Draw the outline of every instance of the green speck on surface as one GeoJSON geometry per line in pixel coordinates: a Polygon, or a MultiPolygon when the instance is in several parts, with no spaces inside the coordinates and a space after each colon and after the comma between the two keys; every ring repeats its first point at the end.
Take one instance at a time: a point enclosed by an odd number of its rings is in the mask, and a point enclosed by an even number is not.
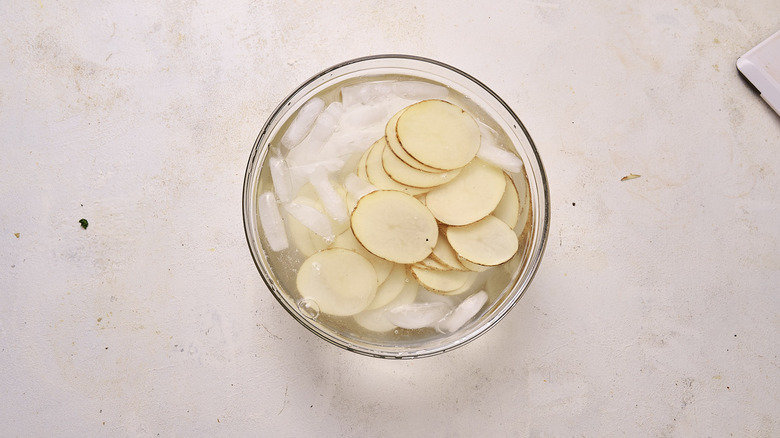
{"type": "Polygon", "coordinates": [[[83,218],[79,220],[79,224],[80,223],[82,228],[86,230],[89,224],[87,220],[83,218]]]}

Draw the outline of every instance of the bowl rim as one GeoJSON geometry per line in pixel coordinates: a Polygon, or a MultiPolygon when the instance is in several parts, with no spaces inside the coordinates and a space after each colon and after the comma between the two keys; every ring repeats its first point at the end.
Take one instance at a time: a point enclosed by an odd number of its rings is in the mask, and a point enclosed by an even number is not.
{"type": "MultiPolygon", "coordinates": [[[[253,260],[265,285],[277,301],[294,319],[308,330],[329,343],[346,350],[366,356],[387,359],[414,359],[439,355],[467,344],[484,334],[508,314],[526,292],[537,272],[549,238],[550,216],[550,202],[549,185],[542,161],[533,139],[525,126],[508,104],[489,87],[471,75],[462,70],[440,61],[415,55],[387,53],[358,57],[335,64],[315,74],[304,81],[284,98],[280,102],[266,119],[252,147],[244,175],[242,194],[242,215],[244,227],[244,234],[253,260]],[[261,142],[272,127],[271,123],[276,120],[289,104],[293,98],[319,79],[337,70],[355,64],[373,61],[396,59],[430,64],[450,71],[463,77],[490,95],[511,117],[517,128],[521,130],[530,147],[530,156],[534,159],[543,198],[542,211],[537,231],[531,235],[539,242],[535,251],[529,253],[529,258],[526,263],[528,275],[524,279],[524,284],[520,285],[517,278],[513,289],[522,286],[520,291],[511,296],[509,304],[469,332],[440,347],[431,349],[421,348],[400,352],[393,352],[362,348],[342,338],[338,339],[316,328],[302,315],[290,308],[289,304],[281,297],[276,285],[269,279],[260,255],[255,253],[253,242],[250,236],[250,225],[249,215],[256,214],[247,207],[247,201],[256,180],[252,178],[257,155],[266,156],[270,141],[261,142]]],[[[256,246],[262,251],[259,241],[256,246]]]]}

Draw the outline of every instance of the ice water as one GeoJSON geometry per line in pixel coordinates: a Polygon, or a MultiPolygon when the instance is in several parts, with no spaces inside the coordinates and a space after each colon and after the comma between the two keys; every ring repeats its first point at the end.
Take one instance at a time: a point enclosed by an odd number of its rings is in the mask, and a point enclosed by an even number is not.
{"type": "Polygon", "coordinates": [[[531,198],[527,175],[507,133],[471,98],[440,84],[400,75],[363,77],[326,89],[308,99],[280,128],[270,142],[258,188],[259,235],[263,236],[264,252],[273,275],[278,281],[288,302],[308,318],[334,334],[372,344],[413,345],[426,338],[447,335],[488,313],[493,305],[507,296],[512,286],[510,282],[524,266],[528,254],[532,219],[531,198]],[[507,262],[480,272],[468,291],[457,295],[439,295],[417,286],[393,306],[369,310],[355,316],[333,316],[319,311],[317,302],[298,294],[295,276],[302,262],[312,253],[328,247],[337,235],[349,228],[348,214],[357,198],[371,189],[355,176],[358,159],[375,141],[383,136],[388,119],[399,110],[425,99],[441,99],[459,106],[471,114],[480,126],[483,147],[478,156],[487,162],[501,163],[514,182],[521,202],[518,223],[514,228],[520,243],[517,253],[507,262]]]}

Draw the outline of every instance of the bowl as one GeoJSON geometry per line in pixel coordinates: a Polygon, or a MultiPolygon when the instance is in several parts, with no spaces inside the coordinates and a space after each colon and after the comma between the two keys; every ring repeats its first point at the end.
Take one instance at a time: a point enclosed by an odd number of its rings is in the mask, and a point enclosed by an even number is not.
{"type": "MultiPolygon", "coordinates": [[[[251,255],[265,284],[284,309],[304,327],[327,342],[356,353],[379,358],[406,359],[425,357],[443,353],[469,343],[497,324],[527,291],[540,263],[548,235],[549,221],[549,189],[539,154],[526,128],[506,103],[484,84],[461,70],[435,60],[405,55],[377,55],[350,60],[326,69],[304,82],[278,105],[260,131],[249,156],[243,187],[243,216],[245,232],[251,255]],[[392,116],[416,104],[417,111],[404,111],[403,149],[413,150],[412,114],[445,114],[430,110],[457,107],[469,115],[462,124],[469,134],[478,128],[479,150],[467,166],[454,169],[432,166],[452,154],[431,154],[433,161],[407,156],[401,160],[428,174],[467,173],[466,167],[478,162],[495,175],[498,168],[505,177],[500,203],[508,199],[515,224],[502,219],[501,232],[512,231],[510,239],[503,233],[495,245],[518,242],[508,261],[496,264],[472,255],[473,245],[455,243],[456,230],[466,230],[470,225],[440,221],[435,205],[431,187],[415,191],[403,179],[402,190],[383,181],[365,177],[375,148],[395,153],[384,134],[392,116]],[[395,259],[367,243],[377,235],[376,224],[395,219],[407,206],[419,209],[419,204],[433,212],[439,234],[437,245],[456,248],[454,261],[434,251],[423,260],[418,256],[395,259]],[[388,210],[368,221],[357,222],[357,208],[365,216],[371,205],[388,210]],[[397,194],[371,202],[365,200],[378,198],[376,189],[397,194]]],[[[485,182],[486,195],[453,203],[456,214],[482,214],[467,202],[484,203],[498,191],[485,182]]],[[[406,237],[381,235],[383,245],[390,247],[406,237]]],[[[380,161],[386,171],[404,151],[380,161]]],[[[482,223],[500,216],[497,207],[482,223]]],[[[466,241],[474,235],[464,232],[466,241]]]]}

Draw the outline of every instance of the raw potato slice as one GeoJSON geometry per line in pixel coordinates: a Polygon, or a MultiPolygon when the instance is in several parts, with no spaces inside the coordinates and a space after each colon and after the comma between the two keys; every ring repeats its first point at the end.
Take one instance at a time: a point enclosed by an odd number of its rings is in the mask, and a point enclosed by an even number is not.
{"type": "MultiPolygon", "coordinates": [[[[448,271],[453,270],[450,266],[445,265],[429,256],[425,259],[412,265],[413,267],[417,267],[423,269],[435,270],[442,271],[448,271]]],[[[441,240],[441,236],[439,239],[441,240]]]]}
{"type": "Polygon", "coordinates": [[[475,157],[480,146],[480,131],[475,119],[461,108],[448,102],[440,100],[426,100],[409,106],[398,118],[396,129],[397,138],[401,146],[410,156],[424,165],[438,169],[447,170],[457,169],[465,166],[475,157]]]}
{"type": "Polygon", "coordinates": [[[286,211],[288,219],[287,222],[291,239],[294,245],[303,256],[308,257],[328,247],[329,241],[318,235],[302,224],[293,216],[286,211]]]}
{"type": "Polygon", "coordinates": [[[339,248],[351,250],[356,252],[368,260],[373,266],[377,274],[377,279],[378,283],[384,282],[387,278],[393,268],[394,264],[371,253],[360,244],[355,237],[351,229],[348,229],[336,237],[331,246],[335,248],[339,248]]]}
{"type": "Polygon", "coordinates": [[[496,266],[509,260],[518,251],[518,237],[511,228],[499,219],[493,216],[488,216],[475,223],[463,226],[447,228],[446,237],[453,248],[463,260],[476,264],[486,266],[496,266]]]}
{"type": "Polygon", "coordinates": [[[368,183],[369,182],[366,170],[366,164],[368,156],[371,150],[370,146],[361,156],[358,162],[356,173],[362,180],[368,183]]]}
{"type": "Polygon", "coordinates": [[[458,258],[461,263],[464,267],[470,271],[477,272],[483,272],[492,267],[490,266],[486,266],[473,263],[459,256],[458,257],[458,258]]]}
{"type": "Polygon", "coordinates": [[[473,290],[473,288],[475,281],[478,277],[478,272],[467,272],[468,276],[467,280],[466,280],[462,286],[455,290],[444,293],[442,295],[451,296],[460,295],[460,294],[473,290]]]}
{"type": "Polygon", "coordinates": [[[439,186],[451,180],[460,173],[460,169],[438,173],[433,173],[419,170],[408,165],[395,155],[392,151],[390,147],[384,147],[382,154],[382,164],[385,171],[390,178],[399,183],[408,186],[424,188],[439,186]]]}
{"type": "Polygon", "coordinates": [[[366,166],[366,170],[368,181],[375,186],[381,189],[388,190],[395,190],[407,193],[413,196],[428,192],[428,188],[411,187],[400,183],[394,180],[386,173],[382,164],[382,153],[387,143],[383,137],[372,145],[367,157],[366,166]]]}
{"type": "Polygon", "coordinates": [[[368,309],[375,309],[384,306],[396,298],[408,281],[405,267],[399,264],[395,264],[389,275],[384,281],[379,284],[376,294],[373,300],[367,308],[368,309]]]}
{"type": "Polygon", "coordinates": [[[515,177],[519,178],[518,185],[518,192],[520,195],[520,211],[518,215],[518,223],[522,229],[523,228],[527,227],[531,217],[532,210],[530,188],[526,177],[522,175],[515,177]]]}
{"type": "Polygon", "coordinates": [[[430,258],[437,261],[453,270],[463,271],[468,270],[460,261],[456,252],[452,248],[445,236],[440,234],[439,238],[431,254],[430,258]]]}
{"type": "Polygon", "coordinates": [[[462,287],[474,274],[470,272],[452,271],[439,271],[420,268],[413,266],[409,269],[416,280],[425,288],[433,292],[444,293],[454,291],[462,287]]]}
{"type": "Polygon", "coordinates": [[[423,204],[412,196],[398,191],[380,190],[371,193],[360,199],[351,216],[351,226],[355,237],[368,251],[382,258],[396,263],[409,264],[423,260],[430,254],[438,239],[438,226],[434,217],[423,204]]]}
{"type": "Polygon", "coordinates": [[[410,166],[416,169],[436,173],[440,172],[443,170],[424,165],[409,155],[402,147],[398,139],[396,130],[397,120],[406,108],[405,108],[394,115],[387,123],[385,129],[385,137],[389,147],[394,154],[401,160],[410,166]]]}
{"type": "Polygon", "coordinates": [[[505,174],[506,185],[504,193],[496,208],[491,214],[507,224],[510,228],[514,229],[517,224],[520,210],[520,198],[516,187],[513,181],[509,175],[505,174]]]}
{"type": "Polygon", "coordinates": [[[496,208],[504,193],[506,184],[504,174],[499,168],[484,162],[478,159],[474,159],[462,170],[458,176],[448,183],[430,190],[426,195],[426,205],[438,220],[449,225],[465,225],[480,220],[489,214],[496,208]]]}
{"type": "Polygon", "coordinates": [[[355,252],[339,248],[331,248],[316,253],[304,261],[299,269],[296,282],[299,294],[304,298],[316,302],[321,312],[337,316],[347,316],[357,314],[366,308],[374,298],[377,290],[377,280],[376,273],[370,262],[355,252]]]}

